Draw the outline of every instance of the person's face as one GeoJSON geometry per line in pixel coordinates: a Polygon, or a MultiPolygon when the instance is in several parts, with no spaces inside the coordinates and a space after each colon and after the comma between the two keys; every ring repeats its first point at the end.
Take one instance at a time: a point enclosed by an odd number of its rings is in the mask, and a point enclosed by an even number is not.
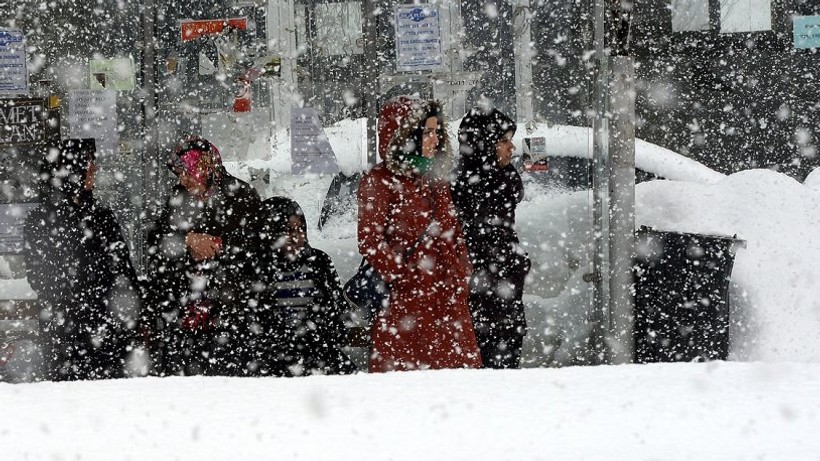
{"type": "Polygon", "coordinates": [[[287,232],[283,237],[279,251],[283,252],[286,255],[295,258],[303,249],[306,243],[306,236],[303,230],[300,219],[293,215],[288,221],[287,226],[287,232]]]}
{"type": "Polygon", "coordinates": [[[422,139],[422,156],[428,158],[432,158],[435,156],[437,148],[439,144],[438,129],[438,117],[429,117],[425,122],[422,139]]]}
{"type": "Polygon", "coordinates": [[[496,145],[496,153],[500,167],[504,168],[511,163],[513,152],[515,147],[512,141],[513,132],[507,132],[496,145]]]}
{"type": "Polygon", "coordinates": [[[176,169],[174,170],[179,180],[179,182],[191,195],[198,196],[202,195],[205,191],[205,186],[188,174],[185,170],[181,169],[176,169]]]}
{"type": "Polygon", "coordinates": [[[96,166],[95,161],[91,160],[88,165],[86,175],[84,181],[84,189],[87,191],[92,191],[95,185],[96,166]]]}

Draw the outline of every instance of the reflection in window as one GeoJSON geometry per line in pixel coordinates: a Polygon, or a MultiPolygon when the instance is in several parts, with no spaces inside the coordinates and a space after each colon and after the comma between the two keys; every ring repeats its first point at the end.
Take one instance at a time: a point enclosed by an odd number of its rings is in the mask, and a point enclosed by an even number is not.
{"type": "Polygon", "coordinates": [[[745,32],[762,31],[771,30],[771,0],[720,0],[720,13],[721,33],[745,32]]]}
{"type": "Polygon", "coordinates": [[[696,31],[709,30],[710,26],[709,17],[709,0],[672,0],[671,6],[672,20],[672,32],[696,31]]]}

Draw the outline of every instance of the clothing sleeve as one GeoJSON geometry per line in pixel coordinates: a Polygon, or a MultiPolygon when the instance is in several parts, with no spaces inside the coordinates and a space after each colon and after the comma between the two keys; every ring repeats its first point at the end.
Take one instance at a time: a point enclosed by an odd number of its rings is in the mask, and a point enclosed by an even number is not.
{"type": "Polygon", "coordinates": [[[448,259],[445,263],[448,270],[453,271],[460,277],[465,277],[472,273],[472,266],[470,262],[461,224],[454,206],[450,189],[445,183],[433,186],[435,206],[434,213],[434,220],[439,226],[439,233],[437,237],[442,246],[440,253],[446,255],[448,259]]]}
{"type": "Polygon", "coordinates": [[[228,206],[230,214],[230,218],[223,237],[227,243],[240,248],[253,247],[255,241],[251,240],[258,234],[261,222],[261,211],[262,202],[260,197],[255,189],[246,183],[237,180],[228,184],[226,194],[230,198],[228,206]]]}
{"type": "Polygon", "coordinates": [[[346,335],[346,331],[342,317],[346,308],[342,293],[341,282],[337,271],[330,257],[320,250],[312,249],[315,256],[315,270],[319,275],[319,281],[322,293],[320,313],[322,317],[318,323],[322,325],[324,337],[334,345],[338,345],[343,343],[346,335]]]}
{"type": "Polygon", "coordinates": [[[151,272],[164,270],[166,264],[187,259],[187,248],[185,244],[185,231],[174,225],[172,219],[174,203],[181,200],[181,192],[175,187],[167,199],[159,216],[148,230],[146,242],[149,267],[151,272]]]}
{"type": "Polygon", "coordinates": [[[222,236],[223,248],[219,258],[219,266],[213,279],[220,287],[220,295],[223,299],[226,309],[229,305],[236,311],[233,315],[242,316],[249,300],[255,295],[252,291],[252,281],[257,278],[257,263],[262,259],[261,252],[262,247],[259,235],[260,230],[262,202],[256,190],[246,183],[237,180],[229,184],[229,188],[234,188],[228,196],[230,200],[228,204],[229,219],[222,236]]]}
{"type": "Polygon", "coordinates": [[[516,175],[519,181],[505,180],[506,172],[498,170],[481,172],[478,178],[473,178],[465,174],[460,175],[453,187],[453,198],[463,225],[472,264],[477,267],[486,267],[507,256],[518,240],[513,227],[514,211],[523,194],[523,187],[520,183],[520,177],[516,175]]]}
{"type": "Polygon", "coordinates": [[[372,170],[361,179],[358,194],[358,246],[359,252],[379,273],[388,283],[392,283],[399,279],[410,275],[408,266],[400,254],[393,251],[387,240],[387,235],[390,230],[389,218],[392,198],[394,194],[387,182],[391,180],[381,175],[376,175],[372,170]]]}
{"type": "Polygon", "coordinates": [[[111,270],[115,275],[127,277],[131,282],[136,282],[136,272],[132,263],[129,248],[126,241],[121,227],[113,212],[109,209],[105,208],[100,213],[100,222],[99,229],[102,234],[102,239],[107,251],[111,257],[111,270]]]}
{"type": "Polygon", "coordinates": [[[39,210],[34,210],[25,221],[25,234],[24,255],[27,280],[29,284],[41,300],[51,303],[66,299],[69,295],[71,283],[68,276],[70,266],[77,261],[66,259],[64,252],[54,244],[53,239],[49,234],[52,226],[48,226],[39,210]]]}
{"type": "Polygon", "coordinates": [[[131,259],[130,252],[121,227],[113,212],[107,208],[101,208],[98,214],[99,223],[97,228],[104,246],[103,250],[109,262],[109,269],[113,275],[114,285],[110,302],[116,307],[115,311],[125,320],[136,320],[140,318],[145,295],[143,288],[139,281],[131,259]]]}
{"type": "Polygon", "coordinates": [[[175,308],[180,308],[180,297],[185,289],[184,282],[179,275],[180,271],[189,263],[190,259],[185,242],[185,235],[183,231],[172,224],[172,203],[176,194],[172,193],[165,205],[159,217],[148,231],[146,242],[146,273],[148,280],[145,285],[147,298],[143,310],[144,325],[149,331],[159,327],[162,313],[171,311],[175,308]]]}

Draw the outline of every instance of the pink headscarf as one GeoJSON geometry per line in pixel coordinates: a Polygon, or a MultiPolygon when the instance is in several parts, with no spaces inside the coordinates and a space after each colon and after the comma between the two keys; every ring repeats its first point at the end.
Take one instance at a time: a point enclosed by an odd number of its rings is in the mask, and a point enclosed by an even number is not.
{"type": "Polygon", "coordinates": [[[220,153],[215,146],[203,138],[195,137],[182,142],[174,151],[168,161],[169,168],[177,174],[180,170],[207,189],[206,196],[210,196],[215,192],[215,188],[222,176],[223,167],[220,153]]]}

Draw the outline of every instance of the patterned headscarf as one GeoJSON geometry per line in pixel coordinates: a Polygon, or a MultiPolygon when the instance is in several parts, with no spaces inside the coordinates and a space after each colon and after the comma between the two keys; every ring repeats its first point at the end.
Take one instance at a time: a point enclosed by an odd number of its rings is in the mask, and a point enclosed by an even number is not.
{"type": "Polygon", "coordinates": [[[203,138],[197,137],[192,137],[179,144],[172,153],[167,163],[169,168],[177,175],[181,170],[207,190],[205,196],[212,196],[223,175],[224,169],[219,151],[213,144],[203,138]]]}

